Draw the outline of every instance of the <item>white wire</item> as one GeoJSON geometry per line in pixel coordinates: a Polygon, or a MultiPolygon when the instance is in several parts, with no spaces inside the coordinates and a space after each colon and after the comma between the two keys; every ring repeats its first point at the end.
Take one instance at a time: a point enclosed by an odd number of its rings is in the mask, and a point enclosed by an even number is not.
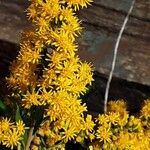
{"type": "Polygon", "coordinates": [[[120,31],[118,37],[114,48],[114,52],[112,64],[111,69],[107,83],[105,92],[104,107],[104,113],[108,112],[107,111],[107,106],[109,91],[112,78],[116,63],[116,61],[118,49],[122,35],[128,21],[130,15],[133,9],[135,2],[135,0],[133,0],[130,8],[126,17],[125,18],[120,31]]]}

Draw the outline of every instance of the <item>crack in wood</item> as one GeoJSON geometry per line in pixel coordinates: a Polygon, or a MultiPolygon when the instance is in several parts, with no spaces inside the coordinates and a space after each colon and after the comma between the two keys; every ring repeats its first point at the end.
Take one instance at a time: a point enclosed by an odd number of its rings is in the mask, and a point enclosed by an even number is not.
{"type": "MultiPolygon", "coordinates": [[[[120,14],[125,16],[127,13],[127,12],[122,10],[118,10],[114,8],[105,6],[101,4],[95,2],[91,5],[98,7],[111,11],[116,12],[120,14]]],[[[150,23],[150,19],[141,17],[139,16],[137,16],[132,13],[130,16],[131,17],[132,17],[141,21],[142,21],[150,23]]]]}
{"type": "MultiPolygon", "coordinates": [[[[93,23],[86,21],[82,21],[83,25],[84,26],[88,26],[86,25],[90,26],[94,26],[93,27],[98,30],[103,30],[110,33],[110,32],[114,33],[118,33],[119,31],[119,29],[113,27],[102,25],[98,25],[100,24],[93,23]]],[[[150,37],[144,37],[139,35],[141,34],[135,34],[131,32],[128,32],[126,29],[123,34],[134,38],[139,39],[146,40],[148,42],[150,39],[150,37]]]]}

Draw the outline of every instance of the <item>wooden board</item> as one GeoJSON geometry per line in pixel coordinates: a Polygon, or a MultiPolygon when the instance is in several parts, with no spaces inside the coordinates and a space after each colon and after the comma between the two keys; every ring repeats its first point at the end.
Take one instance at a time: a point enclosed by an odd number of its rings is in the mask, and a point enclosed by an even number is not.
{"type": "MultiPolygon", "coordinates": [[[[131,4],[132,0],[95,0],[92,6],[87,9],[80,11],[79,16],[83,21],[83,25],[85,29],[82,36],[79,41],[80,43],[80,49],[79,53],[82,59],[94,63],[95,69],[100,72],[108,75],[110,71],[111,67],[114,46],[119,32],[124,19],[131,4]]],[[[137,0],[135,4],[134,8],[127,25],[122,38],[121,41],[118,53],[117,62],[114,75],[121,78],[145,84],[150,85],[150,0],[137,0]]]]}
{"type": "MultiPolygon", "coordinates": [[[[117,36],[131,3],[131,0],[94,0],[93,5],[79,12],[79,16],[83,21],[84,30],[82,34],[78,40],[80,45],[79,50],[79,54],[82,60],[85,60],[92,63],[97,71],[106,75],[108,75],[110,71],[112,61],[113,51],[117,36]]],[[[136,0],[136,3],[124,33],[120,44],[114,76],[128,80],[138,82],[143,84],[150,85],[150,0],[136,0]]],[[[17,1],[17,0],[9,1],[11,0],[0,0],[0,41],[6,41],[11,42],[17,45],[19,44],[20,34],[21,31],[29,26],[24,12],[27,5],[24,0],[17,1]]],[[[4,59],[13,60],[8,57],[11,57],[10,53],[16,54],[16,50],[13,48],[9,48],[9,50],[7,46],[0,49],[0,66],[1,72],[8,69],[4,59]]]]}

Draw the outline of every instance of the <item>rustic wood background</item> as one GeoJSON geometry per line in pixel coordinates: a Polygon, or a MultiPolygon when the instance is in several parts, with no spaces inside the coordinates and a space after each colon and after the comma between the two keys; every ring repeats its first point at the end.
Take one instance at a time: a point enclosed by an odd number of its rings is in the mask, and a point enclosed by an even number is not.
{"type": "MultiPolygon", "coordinates": [[[[87,9],[81,11],[79,15],[83,21],[84,27],[85,25],[85,30],[81,38],[80,43],[81,47],[79,52],[80,52],[82,58],[92,62],[95,66],[98,71],[105,74],[109,74],[112,61],[114,45],[115,45],[116,39],[124,19],[130,7],[132,0],[94,0],[93,5],[87,9]]],[[[136,0],[136,2],[121,41],[118,53],[117,62],[114,75],[128,80],[130,81],[134,81],[145,84],[150,85],[150,0],[136,0]]]]}
{"type": "MultiPolygon", "coordinates": [[[[130,0],[94,0],[91,6],[79,12],[79,16],[83,21],[84,31],[78,40],[80,45],[79,54],[82,59],[93,63],[96,70],[107,75],[108,75],[111,67],[113,50],[116,40],[118,34],[124,19],[126,15],[132,1],[130,0]]],[[[133,81],[148,85],[150,85],[150,0],[136,0],[136,2],[128,23],[122,38],[118,53],[117,62],[114,74],[114,76],[125,79],[129,81],[133,81]]],[[[20,35],[21,31],[30,26],[25,16],[25,9],[27,6],[27,1],[23,0],[0,0],[0,70],[1,78],[8,73],[8,69],[9,63],[15,57],[17,53],[20,35]]]]}

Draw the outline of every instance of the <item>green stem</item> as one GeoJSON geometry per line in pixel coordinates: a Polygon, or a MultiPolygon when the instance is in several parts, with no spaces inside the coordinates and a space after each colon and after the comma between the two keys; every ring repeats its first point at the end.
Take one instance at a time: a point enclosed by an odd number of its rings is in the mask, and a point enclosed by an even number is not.
{"type": "Polygon", "coordinates": [[[21,150],[21,144],[18,144],[17,149],[17,150],[21,150]]]}
{"type": "Polygon", "coordinates": [[[33,133],[34,129],[34,127],[31,127],[29,131],[29,133],[28,138],[25,150],[29,150],[30,148],[31,143],[34,137],[33,133]]]}

